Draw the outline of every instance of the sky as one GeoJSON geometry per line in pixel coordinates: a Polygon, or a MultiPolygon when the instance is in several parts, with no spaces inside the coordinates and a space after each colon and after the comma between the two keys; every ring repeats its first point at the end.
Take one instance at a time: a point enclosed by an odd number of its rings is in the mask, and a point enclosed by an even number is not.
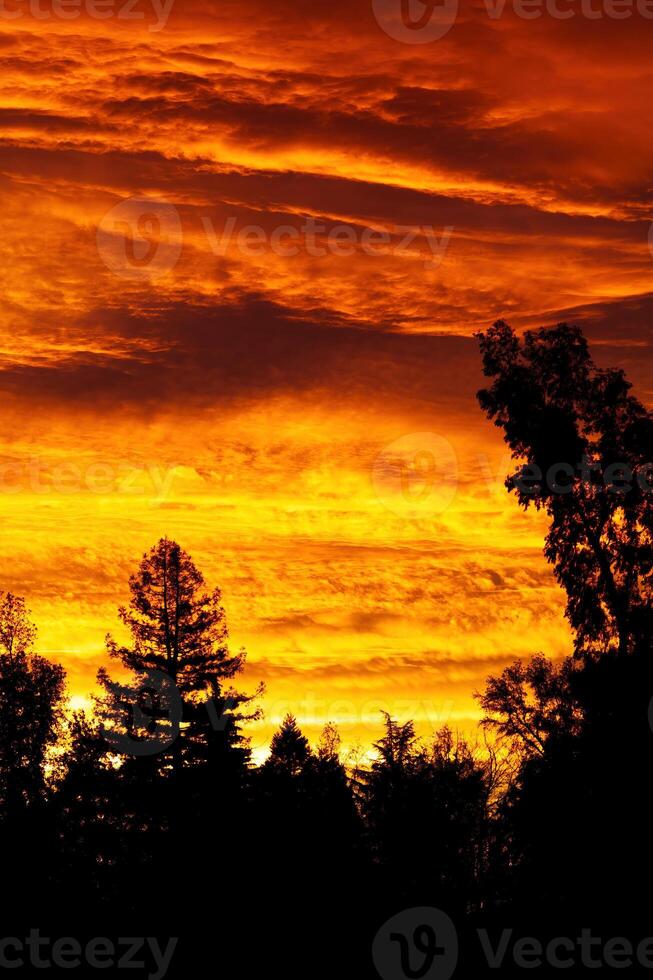
{"type": "Polygon", "coordinates": [[[128,579],[144,552],[165,534],[190,552],[211,586],[222,587],[233,647],[248,649],[247,690],[265,681],[264,719],[251,733],[258,752],[288,709],[314,741],[325,721],[338,723],[346,747],[367,746],[380,735],[383,709],[428,735],[444,723],[471,733],[480,714],[472,694],[511,661],[540,651],[558,659],[571,651],[563,596],[542,556],[544,517],[521,511],[502,485],[511,465],[499,432],[483,417],[474,395],[483,382],[475,333],[502,317],[519,330],[565,320],[582,325],[598,362],[624,367],[642,400],[651,404],[651,247],[653,6],[644,0],[487,0],[436,5],[396,0],[204,2],[189,0],[0,0],[0,152],[2,317],[0,321],[0,587],[25,596],[39,629],[39,651],[65,665],[73,704],[85,704],[105,655],[104,634],[120,631],[116,609],[128,599],[128,579]]]}

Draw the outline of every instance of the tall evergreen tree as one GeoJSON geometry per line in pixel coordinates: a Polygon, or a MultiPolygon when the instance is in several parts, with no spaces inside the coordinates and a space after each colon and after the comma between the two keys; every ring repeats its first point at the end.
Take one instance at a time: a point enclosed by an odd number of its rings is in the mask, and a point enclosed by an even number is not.
{"type": "Polygon", "coordinates": [[[174,768],[204,760],[211,754],[208,743],[239,748],[244,764],[249,759],[237,727],[239,722],[256,714],[245,715],[240,709],[258,695],[248,696],[233,689],[229,682],[244,668],[245,651],[232,655],[227,644],[228,631],[219,588],[208,591],[204,578],[190,557],[176,542],[163,538],[144,557],[129,583],[131,595],[129,606],[119,608],[120,618],[131,634],[131,644],[121,646],[109,635],[107,639],[108,653],[136,675],[135,682],[124,684],[113,682],[104,668],[97,675],[106,695],[99,702],[99,709],[108,729],[127,736],[126,752],[131,741],[134,755],[146,755],[149,741],[154,752],[170,749],[159,758],[174,762],[174,768]]]}
{"type": "Polygon", "coordinates": [[[311,751],[308,741],[299,728],[293,715],[287,713],[280,728],[274,735],[271,742],[270,754],[264,768],[293,777],[298,777],[303,771],[311,755],[311,751]]]}
{"type": "Polygon", "coordinates": [[[157,669],[172,678],[184,700],[204,690],[212,681],[232,678],[241,671],[244,663],[244,652],[231,656],[227,645],[228,631],[219,588],[208,591],[203,576],[190,557],[176,542],[163,538],[144,556],[136,573],[130,577],[129,585],[131,596],[129,606],[119,608],[120,618],[131,634],[132,646],[119,646],[109,634],[107,641],[109,653],[131,670],[157,669]]]}

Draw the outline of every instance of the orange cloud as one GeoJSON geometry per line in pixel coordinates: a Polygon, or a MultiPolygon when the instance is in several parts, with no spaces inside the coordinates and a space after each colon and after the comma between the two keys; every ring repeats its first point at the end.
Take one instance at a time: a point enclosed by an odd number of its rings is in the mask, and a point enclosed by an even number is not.
{"type": "Polygon", "coordinates": [[[416,717],[424,731],[445,720],[469,728],[477,715],[471,693],[512,658],[541,650],[559,657],[570,649],[562,598],[541,555],[543,524],[518,510],[501,485],[508,466],[499,436],[482,417],[473,397],[481,382],[473,331],[501,315],[525,326],[567,318],[582,322],[601,361],[622,365],[650,401],[650,60],[647,25],[640,20],[519,18],[511,4],[494,19],[483,2],[461,3],[452,29],[432,44],[402,44],[382,31],[369,3],[175,3],[160,30],[154,4],[139,1],[140,20],[93,17],[84,3],[75,19],[35,16],[5,0],[21,17],[0,19],[0,175],[4,232],[0,245],[4,314],[0,337],[2,586],[27,595],[39,623],[41,649],[65,662],[73,695],[88,695],[130,573],[140,554],[164,533],[177,538],[224,593],[234,642],[250,649],[249,681],[267,681],[267,717],[255,736],[261,746],[286,708],[294,709],[312,737],[325,720],[340,721],[347,744],[373,741],[381,708],[416,717]],[[446,440],[456,461],[455,494],[442,508],[442,469],[422,472],[434,439],[446,440]],[[404,459],[407,483],[377,483],[378,460],[391,467],[397,441],[416,450],[404,459]]]}

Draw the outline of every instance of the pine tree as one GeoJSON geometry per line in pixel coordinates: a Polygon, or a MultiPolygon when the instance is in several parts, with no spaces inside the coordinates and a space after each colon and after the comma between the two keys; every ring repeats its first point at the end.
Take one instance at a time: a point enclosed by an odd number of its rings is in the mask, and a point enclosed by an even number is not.
{"type": "Polygon", "coordinates": [[[130,577],[131,600],[128,608],[122,607],[119,611],[120,618],[132,634],[132,647],[119,647],[110,635],[106,638],[109,654],[134,671],[146,668],[163,672],[173,679],[183,699],[202,691],[217,678],[221,680],[231,678],[242,670],[245,658],[243,652],[231,657],[227,643],[228,631],[219,588],[207,592],[204,578],[190,557],[176,542],[163,538],[143,557],[137,573],[130,577]]]}
{"type": "Polygon", "coordinates": [[[270,755],[265,765],[269,769],[295,777],[301,774],[311,755],[311,751],[308,741],[297,725],[296,719],[292,714],[287,714],[280,728],[272,737],[270,755]]]}
{"type": "Polygon", "coordinates": [[[130,579],[130,605],[119,609],[120,618],[131,634],[132,643],[122,647],[108,634],[107,639],[108,654],[137,675],[132,684],[120,684],[111,680],[105,668],[97,674],[105,696],[97,704],[107,732],[119,734],[118,749],[134,756],[153,754],[163,751],[159,760],[165,768],[173,760],[174,769],[215,758],[230,748],[238,749],[243,765],[250,759],[237,725],[245,719],[258,717],[256,712],[246,715],[238,710],[260,694],[248,696],[233,689],[228,682],[244,668],[245,651],[231,656],[227,642],[228,631],[219,589],[207,590],[204,578],[189,555],[176,542],[163,538],[143,557],[138,570],[130,579]]]}

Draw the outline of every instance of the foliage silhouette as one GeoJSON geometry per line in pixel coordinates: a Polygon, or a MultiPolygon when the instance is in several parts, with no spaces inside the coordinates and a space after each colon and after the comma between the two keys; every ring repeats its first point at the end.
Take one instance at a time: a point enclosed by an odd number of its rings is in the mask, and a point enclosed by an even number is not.
{"type": "Polygon", "coordinates": [[[45,868],[47,873],[55,847],[48,822],[49,787],[47,781],[47,767],[50,751],[61,734],[65,683],[64,669],[33,653],[32,648],[36,633],[23,599],[8,593],[0,595],[0,861],[7,881],[12,882],[12,908],[19,909],[30,905],[32,882],[41,878],[45,868]]]}
{"type": "Polygon", "coordinates": [[[646,822],[653,751],[648,711],[653,685],[651,653],[652,489],[649,485],[653,417],[633,395],[621,370],[596,368],[580,330],[566,325],[526,333],[522,340],[501,320],[479,337],[485,374],[493,380],[491,387],[479,393],[480,404],[501,429],[520,466],[506,482],[523,506],[543,507],[551,520],[544,550],[567,594],[567,614],[575,635],[574,656],[555,666],[540,655],[527,664],[516,663],[488,682],[480,701],[487,714],[483,724],[510,743],[514,772],[498,809],[491,875],[495,906],[530,911],[535,920],[571,923],[577,929],[581,918],[606,924],[615,936],[620,927],[632,932],[647,914],[640,897],[647,890],[653,868],[653,854],[646,822]],[[564,487],[554,479],[564,464],[564,487]]]}
{"type": "Polygon", "coordinates": [[[236,691],[229,682],[243,670],[246,654],[242,649],[236,656],[229,653],[227,624],[219,589],[206,591],[204,578],[190,557],[177,543],[164,538],[143,557],[138,570],[130,579],[131,604],[118,610],[121,619],[132,635],[132,646],[119,646],[109,633],[107,640],[108,654],[137,675],[132,685],[112,681],[104,667],[97,674],[105,695],[97,700],[97,710],[107,730],[122,736],[128,752],[131,742],[135,754],[147,754],[148,741],[154,741],[153,749],[170,746],[168,751],[157,753],[157,761],[162,770],[175,773],[229,747],[245,768],[250,756],[239,729],[240,722],[257,718],[257,711],[246,714],[239,710],[262,693],[261,687],[252,697],[236,691]]]}
{"type": "Polygon", "coordinates": [[[601,654],[614,645],[623,654],[650,640],[653,585],[653,475],[650,452],[653,441],[653,416],[630,392],[631,386],[620,369],[599,369],[592,360],[580,329],[564,324],[525,333],[522,342],[505,322],[499,321],[479,338],[485,376],[492,378],[492,386],[479,392],[480,406],[502,431],[519,467],[505,482],[524,507],[544,508],[551,520],[544,551],[567,595],[567,615],[576,634],[578,650],[601,654]]]}

